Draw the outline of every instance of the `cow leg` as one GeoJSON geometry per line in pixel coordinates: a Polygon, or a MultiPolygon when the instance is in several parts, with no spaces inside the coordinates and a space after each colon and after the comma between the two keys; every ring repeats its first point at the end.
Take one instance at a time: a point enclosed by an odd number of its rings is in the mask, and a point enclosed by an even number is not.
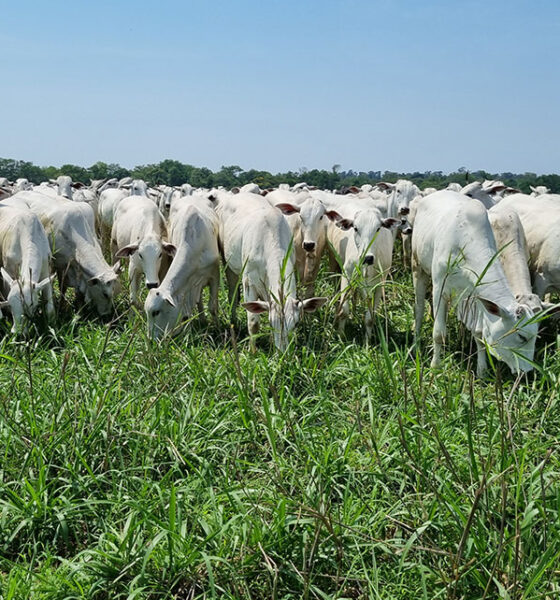
{"type": "Polygon", "coordinates": [[[199,323],[204,326],[208,323],[205,312],[204,308],[203,299],[203,289],[201,289],[198,297],[197,304],[198,315],[199,323]]]}
{"type": "Polygon", "coordinates": [[[419,342],[421,334],[421,329],[424,315],[426,295],[429,283],[429,278],[421,269],[419,265],[417,265],[413,259],[412,273],[413,275],[413,283],[415,294],[415,305],[414,309],[415,323],[415,329],[414,333],[415,343],[419,342]]]}
{"type": "Polygon", "coordinates": [[[480,341],[481,340],[476,340],[477,352],[477,377],[481,378],[485,375],[487,368],[487,356],[485,344],[480,341]]]}
{"type": "Polygon", "coordinates": [[[413,237],[410,234],[401,236],[402,241],[403,255],[403,264],[404,268],[408,270],[411,265],[411,237],[413,237]]]}
{"type": "Polygon", "coordinates": [[[129,275],[130,295],[131,301],[135,306],[140,307],[139,294],[140,283],[142,275],[142,271],[138,267],[133,257],[131,257],[129,267],[129,275]]]}
{"type": "Polygon", "coordinates": [[[212,321],[215,327],[219,327],[218,311],[219,307],[218,295],[219,291],[219,267],[215,269],[215,270],[210,279],[209,284],[209,311],[211,315],[212,321]]]}
{"type": "Polygon", "coordinates": [[[305,285],[305,298],[312,298],[315,294],[315,282],[317,273],[317,269],[319,261],[316,255],[311,257],[306,255],[304,266],[304,271],[302,275],[302,280],[305,285]]]}
{"type": "Polygon", "coordinates": [[[228,288],[228,300],[230,305],[231,311],[231,316],[230,320],[232,323],[236,323],[236,313],[239,303],[239,279],[238,275],[233,272],[230,268],[226,267],[225,271],[227,284],[228,288]]]}
{"type": "Polygon", "coordinates": [[[549,285],[549,283],[542,272],[535,273],[533,286],[536,294],[543,300],[547,292],[549,285]]]}
{"type": "Polygon", "coordinates": [[[448,307],[447,302],[443,294],[443,289],[438,286],[434,285],[433,290],[434,320],[433,334],[434,352],[431,364],[432,367],[438,367],[441,363],[441,357],[446,336],[446,324],[448,307]]]}
{"type": "MultiPolygon", "coordinates": [[[[250,343],[252,352],[256,352],[256,347],[255,336],[259,333],[260,319],[260,315],[247,311],[248,330],[250,338],[250,343]]],[[[258,301],[258,296],[247,282],[243,282],[243,293],[244,301],[247,302],[258,301]]]]}
{"type": "Polygon", "coordinates": [[[341,297],[338,311],[336,316],[338,323],[338,331],[342,337],[345,333],[345,329],[347,320],[350,313],[350,295],[352,292],[349,288],[349,281],[344,273],[341,276],[341,297]]]}
{"type": "Polygon", "coordinates": [[[53,321],[55,316],[55,310],[54,305],[52,285],[48,285],[42,293],[42,300],[45,304],[45,310],[48,321],[53,321]]]}

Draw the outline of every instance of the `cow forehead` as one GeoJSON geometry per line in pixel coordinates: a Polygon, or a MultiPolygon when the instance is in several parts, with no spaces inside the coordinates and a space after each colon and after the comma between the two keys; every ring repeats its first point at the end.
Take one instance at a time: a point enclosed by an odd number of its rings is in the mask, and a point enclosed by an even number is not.
{"type": "Polygon", "coordinates": [[[354,219],[354,223],[361,231],[372,230],[376,231],[381,225],[381,220],[380,216],[370,209],[366,211],[360,211],[355,215],[354,219]]]}
{"type": "Polygon", "coordinates": [[[301,205],[300,210],[300,216],[303,221],[310,221],[316,219],[318,219],[325,214],[326,210],[322,203],[318,200],[313,198],[309,198],[301,205]]]}

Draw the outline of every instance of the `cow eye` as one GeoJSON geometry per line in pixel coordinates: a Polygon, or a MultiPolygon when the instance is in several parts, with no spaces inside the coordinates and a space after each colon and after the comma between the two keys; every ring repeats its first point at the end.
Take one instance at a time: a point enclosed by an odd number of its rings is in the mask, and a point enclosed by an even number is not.
{"type": "Polygon", "coordinates": [[[523,343],[527,343],[529,340],[529,338],[524,335],[520,333],[518,333],[519,338],[520,338],[523,343]]]}
{"type": "Polygon", "coordinates": [[[155,317],[159,315],[160,311],[158,310],[154,311],[153,311],[152,315],[155,317]]]}
{"type": "Polygon", "coordinates": [[[139,258],[142,259],[143,259],[143,257],[141,253],[139,253],[139,258]]]}

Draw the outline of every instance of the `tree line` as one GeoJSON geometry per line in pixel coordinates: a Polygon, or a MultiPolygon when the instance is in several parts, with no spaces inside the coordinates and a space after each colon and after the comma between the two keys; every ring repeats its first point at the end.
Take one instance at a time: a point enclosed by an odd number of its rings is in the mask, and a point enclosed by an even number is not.
{"type": "Polygon", "coordinates": [[[173,186],[188,183],[196,187],[213,187],[222,186],[230,188],[253,182],[264,188],[276,187],[281,183],[294,184],[302,181],[322,189],[334,189],[345,186],[359,186],[367,183],[374,184],[380,181],[394,182],[400,179],[411,180],[421,188],[432,187],[440,189],[452,182],[463,184],[476,180],[497,179],[526,193],[530,193],[530,186],[545,185],[554,193],[560,193],[560,175],[555,174],[541,175],[528,172],[520,174],[507,172],[503,173],[492,173],[482,170],[471,172],[462,167],[453,172],[445,174],[441,171],[432,171],[405,173],[389,171],[366,171],[342,170],[338,164],[329,169],[302,169],[273,174],[267,171],[253,169],[245,170],[237,165],[223,166],[215,172],[205,167],[198,167],[175,160],[167,159],[155,164],[140,165],[130,169],[114,163],[97,162],[89,167],[67,164],[57,167],[52,166],[40,167],[28,161],[0,158],[0,177],[6,177],[12,181],[23,177],[36,184],[64,175],[72,177],[73,181],[80,181],[86,183],[93,179],[122,178],[127,176],[142,179],[152,185],[164,184],[173,186]]]}

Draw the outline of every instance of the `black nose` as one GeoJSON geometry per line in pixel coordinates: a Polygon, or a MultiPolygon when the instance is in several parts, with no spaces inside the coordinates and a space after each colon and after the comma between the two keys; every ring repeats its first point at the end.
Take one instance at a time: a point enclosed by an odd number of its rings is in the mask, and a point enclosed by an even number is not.
{"type": "Polygon", "coordinates": [[[304,250],[309,252],[314,250],[316,245],[315,242],[304,242],[303,244],[303,248],[304,250]]]}
{"type": "Polygon", "coordinates": [[[147,288],[149,289],[153,289],[158,287],[158,283],[147,283],[147,288]]]}
{"type": "Polygon", "coordinates": [[[399,210],[400,214],[405,215],[409,214],[410,210],[409,207],[404,207],[399,210]]]}
{"type": "Polygon", "coordinates": [[[374,260],[374,256],[372,255],[366,255],[364,259],[364,264],[369,265],[369,266],[373,265],[374,260]]]}
{"type": "Polygon", "coordinates": [[[410,235],[412,232],[413,231],[411,227],[409,227],[403,230],[403,234],[408,235],[410,235]]]}

